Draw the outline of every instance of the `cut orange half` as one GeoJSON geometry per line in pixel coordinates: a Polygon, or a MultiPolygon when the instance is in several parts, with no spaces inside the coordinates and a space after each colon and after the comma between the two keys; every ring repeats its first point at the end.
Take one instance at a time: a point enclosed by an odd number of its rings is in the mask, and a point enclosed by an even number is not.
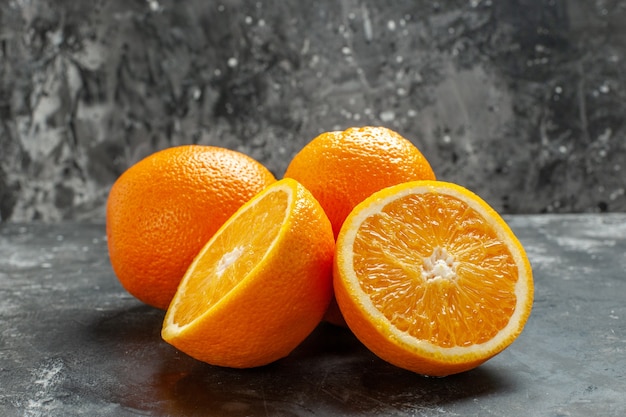
{"type": "Polygon", "coordinates": [[[358,339],[379,357],[395,365],[424,375],[443,376],[472,369],[500,352],[512,343],[521,332],[530,314],[533,300],[533,283],[531,267],[522,245],[498,213],[479,197],[461,186],[440,181],[416,181],[393,186],[375,193],[356,207],[343,224],[337,242],[334,271],[335,296],[346,322],[358,339]]]}
{"type": "Polygon", "coordinates": [[[334,251],[334,238],[331,225],[320,205],[304,187],[292,179],[285,179],[271,185],[239,209],[217,232],[198,254],[184,276],[166,314],[162,330],[163,339],[188,355],[211,364],[229,367],[244,368],[264,365],[286,356],[309,335],[321,320],[332,296],[332,262],[334,251]]]}

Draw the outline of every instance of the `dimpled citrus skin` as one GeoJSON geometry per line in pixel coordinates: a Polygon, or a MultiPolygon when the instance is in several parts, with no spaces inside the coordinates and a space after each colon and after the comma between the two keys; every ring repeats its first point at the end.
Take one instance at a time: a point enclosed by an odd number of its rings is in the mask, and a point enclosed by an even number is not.
{"type": "Polygon", "coordinates": [[[132,166],[120,176],[111,188],[107,201],[106,222],[109,256],[114,272],[125,289],[139,300],[161,309],[167,309],[179,282],[195,255],[225,221],[243,204],[276,179],[271,172],[260,163],[239,152],[214,146],[183,145],[156,152],[132,166]]]}
{"type": "Polygon", "coordinates": [[[409,141],[396,132],[384,127],[365,126],[346,130],[323,133],[312,140],[293,158],[283,176],[295,179],[307,187],[323,207],[331,222],[335,236],[339,233],[342,223],[355,206],[376,191],[389,186],[413,180],[435,180],[435,175],[429,163],[419,150],[409,141]]]}
{"type": "Polygon", "coordinates": [[[163,339],[194,358],[215,365],[238,368],[261,366],[285,357],[311,333],[321,320],[332,296],[331,270],[335,244],[330,223],[319,204],[305,188],[292,179],[284,179],[267,187],[233,215],[199,253],[182,280],[165,318],[162,333],[163,339]]]}

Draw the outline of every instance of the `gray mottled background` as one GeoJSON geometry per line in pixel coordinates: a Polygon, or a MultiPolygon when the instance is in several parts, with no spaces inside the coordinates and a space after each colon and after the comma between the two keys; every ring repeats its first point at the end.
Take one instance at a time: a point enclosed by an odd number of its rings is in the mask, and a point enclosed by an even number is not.
{"type": "Polygon", "coordinates": [[[449,0],[431,1],[323,0],[319,1],[239,0],[212,1],[136,0],[0,0],[0,221],[103,220],[108,188],[127,167],[155,150],[184,143],[212,144],[236,149],[259,159],[280,178],[290,159],[307,141],[324,131],[368,124],[390,126],[414,142],[426,154],[439,178],[470,187],[503,213],[626,211],[626,0],[449,0]]]}

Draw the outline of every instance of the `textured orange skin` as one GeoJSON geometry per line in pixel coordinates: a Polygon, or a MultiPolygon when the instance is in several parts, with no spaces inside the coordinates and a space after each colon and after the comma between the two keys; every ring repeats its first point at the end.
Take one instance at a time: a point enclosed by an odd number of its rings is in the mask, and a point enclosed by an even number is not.
{"type": "Polygon", "coordinates": [[[149,156],[132,166],[119,177],[112,187],[108,197],[106,213],[106,224],[109,254],[113,270],[126,290],[141,301],[157,308],[167,309],[179,282],[195,255],[225,221],[243,204],[268,185],[275,182],[275,176],[260,163],[242,153],[219,147],[193,145],[185,145],[162,150],[149,156]]]}
{"type": "MultiPolygon", "coordinates": [[[[170,335],[166,329],[171,307],[164,321],[163,339],[196,359],[215,365],[238,368],[247,368],[261,366],[285,357],[307,337],[320,322],[332,296],[332,282],[331,275],[335,244],[330,223],[320,205],[303,186],[290,179],[284,179],[274,185],[287,183],[294,189],[297,201],[285,227],[285,232],[272,252],[241,282],[214,306],[180,335],[170,335]]],[[[188,294],[183,302],[199,302],[188,294]]],[[[177,305],[175,299],[171,306],[177,305]]],[[[265,190],[270,191],[273,185],[265,190]]]]}
{"type": "MultiPolygon", "coordinates": [[[[345,232],[341,232],[337,240],[336,253],[334,260],[333,275],[334,294],[347,325],[359,340],[375,354],[386,361],[401,368],[424,375],[441,377],[466,371],[475,368],[500,352],[506,345],[500,346],[493,351],[454,357],[431,354],[426,354],[417,347],[409,346],[396,339],[390,331],[388,322],[377,321],[370,316],[359,297],[353,294],[346,282],[344,272],[340,266],[345,258],[344,238],[345,232]]],[[[478,200],[495,225],[509,232],[515,252],[522,254],[524,266],[529,275],[519,277],[520,280],[526,280],[529,293],[526,303],[523,307],[525,313],[522,322],[522,328],[530,314],[532,308],[534,287],[530,263],[521,244],[499,214],[489,206],[485,201],[478,200]]],[[[459,189],[457,185],[431,181],[418,181],[387,189],[380,192],[363,202],[365,206],[368,201],[386,197],[394,192],[391,188],[409,187],[416,184],[425,184],[435,189],[442,187],[453,187],[459,189]]],[[[510,334],[506,343],[511,343],[518,337],[523,329],[519,328],[516,333],[510,334]]],[[[346,225],[350,224],[351,219],[359,214],[359,205],[346,220],[346,225]]],[[[467,192],[467,196],[471,198],[472,193],[467,192]]]]}
{"type": "Polygon", "coordinates": [[[336,237],[345,219],[355,206],[373,193],[389,186],[415,180],[435,180],[435,175],[428,161],[412,143],[394,131],[383,127],[373,127],[350,128],[341,132],[326,132],[316,137],[303,148],[291,161],[283,176],[295,179],[309,189],[324,209],[330,220],[336,237]]]}
{"type": "MultiPolygon", "coordinates": [[[[283,176],[295,179],[309,189],[324,209],[331,222],[334,234],[336,238],[345,219],[355,206],[375,192],[390,186],[414,180],[435,180],[435,175],[429,163],[419,150],[409,141],[396,132],[386,128],[366,126],[358,128],[352,128],[339,132],[326,132],[316,137],[294,156],[283,176]]],[[[333,301],[325,318],[330,323],[345,327],[345,323],[335,301],[333,301]]]]}

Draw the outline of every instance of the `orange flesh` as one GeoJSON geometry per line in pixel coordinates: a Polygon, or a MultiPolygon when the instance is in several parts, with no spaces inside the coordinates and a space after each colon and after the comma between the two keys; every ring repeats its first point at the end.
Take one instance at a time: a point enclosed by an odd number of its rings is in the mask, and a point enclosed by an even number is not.
{"type": "Polygon", "coordinates": [[[381,212],[367,218],[360,227],[355,239],[353,265],[362,289],[393,326],[415,337],[441,347],[465,347],[489,341],[506,326],[516,306],[515,285],[518,279],[518,270],[513,258],[505,243],[499,239],[486,220],[464,202],[451,196],[431,193],[403,197],[385,206],[381,212]]]}
{"type": "Polygon", "coordinates": [[[189,277],[184,277],[188,280],[185,289],[186,297],[202,298],[203,302],[187,302],[179,304],[176,308],[173,322],[180,326],[186,325],[207,311],[229,292],[259,264],[278,235],[287,215],[290,198],[285,191],[277,191],[268,194],[249,209],[238,216],[237,222],[229,225],[216,234],[212,245],[208,247],[206,252],[199,257],[189,277]]]}

